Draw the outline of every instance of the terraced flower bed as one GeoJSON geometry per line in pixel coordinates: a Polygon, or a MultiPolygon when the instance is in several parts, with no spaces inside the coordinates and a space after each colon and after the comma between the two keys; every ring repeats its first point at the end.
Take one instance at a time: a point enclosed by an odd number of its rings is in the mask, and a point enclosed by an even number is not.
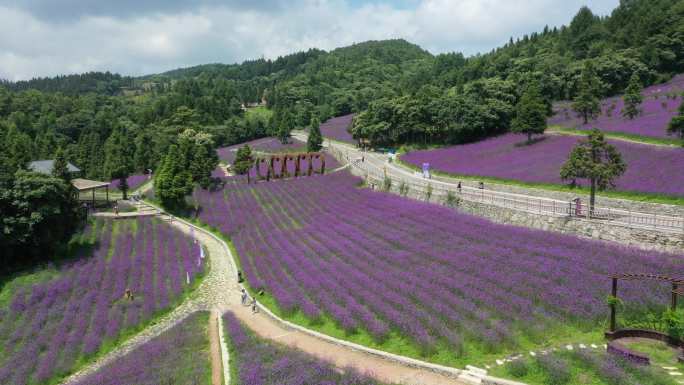
{"type": "Polygon", "coordinates": [[[543,355],[529,356],[516,360],[494,370],[493,374],[507,377],[533,385],[545,385],[549,384],[558,385],[582,384],[603,385],[677,385],[676,379],[660,368],[638,365],[614,355],[595,349],[586,348],[570,351],[560,350],[543,355]]]}
{"type": "Polygon", "coordinates": [[[142,327],[156,316],[174,306],[193,286],[204,270],[199,249],[190,238],[176,231],[168,224],[152,218],[142,218],[135,220],[98,220],[90,224],[74,240],[88,246],[79,257],[59,267],[50,267],[16,278],[5,285],[0,293],[0,383],[21,385],[50,383],[68,374],[93,357],[110,349],[119,341],[142,327]]]}
{"type": "MultiPolygon", "coordinates": [[[[129,191],[135,190],[147,181],[149,180],[149,175],[145,174],[139,174],[137,175],[133,175],[129,176],[126,180],[128,185],[129,191]]],[[[120,190],[120,179],[113,179],[109,185],[109,189],[116,191],[120,190]]]]}
{"type": "Polygon", "coordinates": [[[291,137],[288,143],[284,144],[277,138],[273,137],[267,137],[265,138],[257,139],[249,142],[217,149],[217,152],[220,160],[229,163],[233,162],[238,149],[246,144],[254,151],[277,154],[275,153],[306,152],[306,143],[300,141],[291,137]]]}
{"type": "Polygon", "coordinates": [[[640,107],[642,111],[641,115],[632,120],[622,117],[622,111],[624,103],[621,97],[616,97],[605,99],[601,102],[601,111],[598,118],[585,124],[571,108],[572,102],[559,102],[554,105],[554,115],[548,119],[548,124],[585,130],[596,127],[607,132],[621,133],[658,138],[674,138],[666,133],[669,121],[677,114],[677,109],[682,102],[682,92],[684,92],[684,74],[673,78],[670,82],[645,88],[642,92],[644,99],[640,107]]]}
{"type": "MultiPolygon", "coordinates": [[[[610,289],[609,275],[618,272],[650,272],[682,276],[684,257],[629,249],[559,234],[495,224],[483,219],[458,213],[450,209],[356,187],[360,180],[344,172],[325,176],[249,185],[233,182],[216,192],[197,191],[195,196],[202,208],[200,219],[233,240],[249,285],[255,290],[263,288],[276,311],[292,320],[336,336],[397,353],[425,358],[450,365],[490,361],[501,353],[578,337],[601,340],[608,309],[605,299],[610,289]]],[[[643,286],[628,282],[621,286],[621,297],[629,310],[635,314],[645,309],[661,309],[668,301],[668,290],[656,283],[643,286]]]]}
{"type": "Polygon", "coordinates": [[[233,367],[231,380],[233,384],[291,385],[306,384],[347,385],[373,385],[378,383],[366,376],[349,369],[340,371],[329,363],[317,359],[297,350],[272,342],[268,342],[250,334],[236,317],[231,312],[223,315],[226,338],[233,367]]]}
{"type": "Polygon", "coordinates": [[[191,315],[179,324],[127,354],[102,368],[96,372],[78,381],[75,385],[113,385],[128,384],[143,385],[176,384],[211,385],[211,367],[209,357],[209,344],[207,326],[209,313],[203,312],[198,312],[191,315]]]}
{"type": "MultiPolygon", "coordinates": [[[[435,170],[450,174],[487,177],[531,183],[552,184],[568,184],[560,179],[560,169],[572,149],[581,138],[576,136],[554,135],[547,135],[527,146],[524,136],[508,134],[474,143],[431,150],[415,151],[401,156],[401,160],[418,167],[427,162],[435,170]]],[[[684,175],[681,171],[684,167],[684,149],[660,147],[620,141],[610,141],[620,152],[627,165],[627,172],[615,183],[618,191],[633,192],[680,197],[684,196],[684,175]]],[[[588,182],[579,180],[580,185],[588,186],[588,182]]]]}
{"type": "Polygon", "coordinates": [[[332,118],[321,124],[320,129],[322,135],[326,138],[330,138],[339,141],[355,144],[356,142],[349,131],[353,120],[354,114],[350,114],[332,118]]]}

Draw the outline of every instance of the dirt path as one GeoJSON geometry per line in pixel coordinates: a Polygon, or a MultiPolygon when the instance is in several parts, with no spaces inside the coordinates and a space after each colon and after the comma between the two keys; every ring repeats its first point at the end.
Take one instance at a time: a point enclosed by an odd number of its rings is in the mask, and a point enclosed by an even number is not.
{"type": "Polygon", "coordinates": [[[212,312],[209,318],[208,330],[210,345],[210,357],[212,369],[212,385],[222,385],[222,364],[220,346],[220,342],[217,317],[219,316],[217,312],[212,312]]]}

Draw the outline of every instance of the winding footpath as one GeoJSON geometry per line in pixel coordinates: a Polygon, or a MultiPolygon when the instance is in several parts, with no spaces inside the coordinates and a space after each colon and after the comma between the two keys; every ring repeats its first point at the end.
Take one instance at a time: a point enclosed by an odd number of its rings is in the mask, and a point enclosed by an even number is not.
{"type": "MultiPolygon", "coordinates": [[[[226,243],[215,235],[182,219],[168,215],[158,208],[139,202],[139,212],[157,211],[160,218],[179,230],[194,237],[204,247],[208,260],[209,271],[198,287],[182,304],[136,335],[122,343],[109,353],[64,380],[63,385],[71,385],[147,342],[182,321],[195,311],[210,311],[213,318],[230,310],[257,335],[296,348],[333,364],[340,369],[350,367],[386,383],[413,385],[465,385],[482,383],[482,379],[487,377],[485,371],[477,368],[462,370],[433,364],[368,348],[321,334],[281,319],[259,303],[259,311],[254,315],[250,307],[240,304],[240,292],[243,287],[237,283],[237,270],[234,256],[226,243]]],[[[229,384],[230,373],[228,365],[227,349],[224,340],[220,337],[224,384],[229,384]]],[[[121,213],[118,217],[134,217],[136,213],[121,213]]],[[[217,327],[214,321],[211,327],[217,327]]]]}

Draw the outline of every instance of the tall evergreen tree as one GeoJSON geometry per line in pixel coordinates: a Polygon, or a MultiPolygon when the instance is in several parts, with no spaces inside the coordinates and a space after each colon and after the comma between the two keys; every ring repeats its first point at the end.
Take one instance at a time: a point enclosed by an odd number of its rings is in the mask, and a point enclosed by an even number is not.
{"type": "Polygon", "coordinates": [[[593,66],[590,62],[586,62],[579,81],[577,95],[574,100],[572,107],[583,119],[585,125],[588,123],[589,119],[593,119],[600,113],[599,88],[600,81],[596,75],[593,66]]]}
{"type": "Polygon", "coordinates": [[[642,87],[639,77],[635,71],[631,77],[628,85],[626,89],[623,97],[624,105],[622,112],[623,116],[629,119],[633,119],[638,116],[641,112],[639,107],[643,101],[643,97],[641,93],[642,87]]]}
{"type": "Polygon", "coordinates": [[[279,125],[277,133],[278,138],[283,144],[287,143],[290,136],[291,136],[291,132],[295,127],[295,123],[294,118],[291,113],[287,110],[285,110],[279,120],[279,125]]]}
{"type": "Polygon", "coordinates": [[[68,162],[66,156],[62,147],[59,147],[55,153],[54,157],[54,161],[53,165],[52,174],[55,177],[65,181],[65,182],[69,183],[71,179],[71,175],[68,169],[68,162]]]}
{"type": "Polygon", "coordinates": [[[154,184],[155,192],[162,205],[167,208],[178,208],[183,206],[185,197],[192,192],[193,184],[192,175],[186,166],[187,162],[182,151],[180,151],[177,145],[171,145],[167,153],[162,162],[161,168],[155,175],[154,184]]]}
{"type": "Polygon", "coordinates": [[[674,116],[670,122],[668,126],[668,133],[677,135],[678,137],[682,139],[682,143],[684,146],[684,93],[683,96],[683,100],[678,109],[678,115],[674,116]]]}
{"type": "Polygon", "coordinates": [[[590,195],[590,216],[594,211],[596,190],[604,190],[609,187],[615,187],[614,181],[625,173],[626,167],[621,155],[614,146],[606,142],[605,138],[602,132],[597,129],[593,129],[586,139],[582,140],[571,152],[568,159],[561,168],[560,175],[563,180],[571,180],[574,184],[577,179],[589,179],[591,188],[590,195]]]}
{"type": "Polygon", "coordinates": [[[317,116],[314,116],[311,120],[311,126],[309,131],[309,135],[307,141],[307,152],[316,152],[320,151],[322,147],[323,139],[320,129],[320,122],[317,116]]]}
{"type": "Polygon", "coordinates": [[[232,167],[236,174],[243,175],[247,174],[252,165],[253,161],[252,152],[250,147],[246,144],[238,150],[232,167]]]}
{"type": "Polygon", "coordinates": [[[527,88],[520,99],[516,107],[516,117],[512,120],[511,131],[516,133],[527,134],[527,142],[530,143],[534,134],[543,134],[546,128],[546,114],[547,108],[538,87],[533,84],[527,88]]]}

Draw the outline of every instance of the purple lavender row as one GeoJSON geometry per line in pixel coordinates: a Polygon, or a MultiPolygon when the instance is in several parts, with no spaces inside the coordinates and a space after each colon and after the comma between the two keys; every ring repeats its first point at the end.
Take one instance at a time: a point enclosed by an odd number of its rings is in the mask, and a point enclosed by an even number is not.
{"type": "Polygon", "coordinates": [[[548,119],[548,124],[581,129],[589,129],[596,127],[604,131],[625,133],[660,138],[668,138],[667,127],[672,117],[676,115],[678,106],[682,103],[682,92],[684,92],[684,73],[673,78],[670,82],[645,88],[642,92],[644,100],[640,107],[642,111],[641,115],[632,120],[624,118],[622,114],[624,103],[621,97],[616,97],[604,99],[601,104],[601,111],[599,117],[585,125],[583,122],[571,108],[571,102],[561,102],[554,104],[554,115],[548,119]]]}
{"type": "Polygon", "coordinates": [[[334,139],[342,142],[353,143],[357,143],[349,131],[351,127],[354,114],[349,114],[342,116],[332,118],[321,124],[320,129],[321,133],[324,137],[334,139]]]}
{"type": "MultiPolygon", "coordinates": [[[[649,271],[681,275],[684,257],[643,252],[541,231],[498,225],[479,218],[459,214],[441,207],[356,188],[358,180],[342,172],[322,177],[251,185],[228,183],[223,191],[195,193],[203,209],[199,218],[232,238],[241,258],[242,267],[251,286],[264,289],[274,296],[281,310],[287,313],[301,311],[312,320],[327,314],[350,334],[364,328],[380,342],[392,331],[402,334],[428,354],[442,343],[459,352],[466,343],[475,343],[493,351],[515,345],[518,333],[533,335],[553,332],[560,321],[587,328],[606,315],[605,295],[609,290],[609,274],[622,271],[649,271]]],[[[667,289],[654,284],[646,287],[625,283],[622,295],[625,303],[638,309],[666,302],[667,289]]]]}
{"type": "Polygon", "coordinates": [[[238,383],[254,385],[286,385],[309,384],[344,385],[369,385],[378,383],[370,378],[358,373],[352,369],[338,370],[331,364],[317,359],[297,350],[273,343],[269,343],[249,334],[237,318],[231,312],[223,315],[226,339],[228,341],[232,360],[237,365],[238,383]]]}
{"type": "Polygon", "coordinates": [[[203,268],[194,266],[187,274],[180,271],[186,267],[185,260],[196,256],[190,249],[175,248],[176,242],[188,244],[193,240],[172,230],[168,224],[147,218],[134,221],[116,221],[117,229],[112,220],[99,220],[86,231],[95,235],[96,243],[92,254],[60,267],[55,278],[30,285],[26,284],[17,287],[8,307],[0,310],[0,337],[8,343],[0,360],[0,383],[6,384],[47,383],[67,375],[77,363],[97,353],[105,343],[114,342],[126,331],[137,327],[159,312],[167,309],[175,299],[180,297],[188,275],[194,281],[203,268]],[[128,289],[133,293],[132,299],[125,296],[128,289]]]}
{"type": "MultiPolygon", "coordinates": [[[[471,144],[453,146],[439,149],[410,152],[402,156],[402,160],[419,167],[424,163],[429,163],[433,169],[453,174],[490,177],[534,183],[568,184],[560,179],[560,169],[572,149],[581,138],[572,136],[546,135],[542,141],[529,145],[525,145],[525,139],[516,134],[507,134],[471,144]]],[[[627,167],[626,173],[616,181],[616,190],[676,196],[684,196],[684,173],[679,171],[684,167],[684,150],[677,148],[664,148],[621,141],[610,141],[622,155],[627,167]]],[[[587,181],[578,180],[581,185],[587,186],[587,181]]]]}

